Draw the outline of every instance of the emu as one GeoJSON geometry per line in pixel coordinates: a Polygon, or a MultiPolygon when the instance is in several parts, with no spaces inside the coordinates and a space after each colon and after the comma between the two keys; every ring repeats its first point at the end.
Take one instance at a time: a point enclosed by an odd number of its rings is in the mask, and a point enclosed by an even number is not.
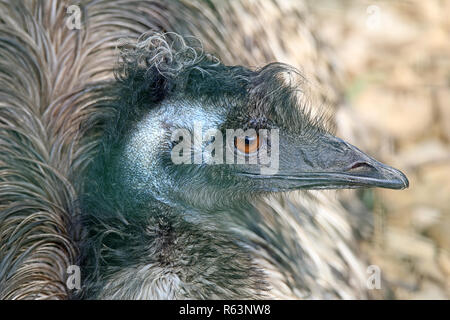
{"type": "MultiPolygon", "coordinates": [[[[289,274],[274,280],[263,269],[281,239],[270,239],[270,224],[267,230],[254,205],[256,200],[271,193],[302,189],[334,189],[364,187],[407,188],[408,180],[400,171],[383,164],[328,132],[321,119],[312,117],[302,102],[304,91],[294,79],[298,72],[286,65],[275,62],[255,71],[239,66],[226,66],[176,35],[170,40],[165,34],[146,36],[135,44],[124,46],[109,105],[115,112],[107,128],[100,152],[87,179],[82,206],[84,226],[88,233],[84,251],[86,256],[84,269],[90,271],[84,295],[89,298],[124,299],[165,299],[252,298],[271,297],[270,291],[276,281],[288,283],[289,274]],[[208,161],[211,154],[194,163],[175,164],[172,157],[176,144],[171,137],[180,129],[193,133],[196,121],[204,130],[213,129],[223,133],[227,129],[253,129],[220,144],[216,153],[229,149],[248,160],[259,157],[263,149],[273,152],[278,147],[279,167],[274,174],[264,174],[262,170],[269,165],[258,162],[226,163],[215,164],[208,161]],[[279,140],[263,139],[260,129],[279,130],[279,140]]],[[[220,136],[195,144],[189,142],[182,152],[191,161],[196,150],[202,152],[220,136]]]]}
{"type": "MultiPolygon", "coordinates": [[[[81,29],[67,28],[67,8],[73,1],[20,1],[0,0],[0,234],[0,299],[132,298],[365,298],[365,260],[357,251],[350,215],[336,200],[322,192],[286,194],[282,192],[295,189],[375,186],[401,188],[409,184],[402,174],[379,163],[334,136],[320,118],[310,115],[301,93],[307,91],[307,82],[292,68],[282,64],[272,64],[260,69],[224,66],[193,43],[173,35],[144,38],[136,45],[125,45],[115,81],[112,75],[117,55],[115,49],[120,38],[135,39],[147,31],[173,31],[185,35],[194,35],[225,61],[248,65],[258,64],[262,60],[274,60],[281,48],[290,48],[282,37],[274,39],[267,32],[250,34],[242,29],[243,22],[257,25],[266,2],[261,2],[254,11],[239,12],[246,0],[229,3],[218,1],[143,1],[138,3],[122,1],[83,1],[80,6],[81,29]],[[205,128],[280,128],[280,176],[257,177],[253,171],[233,174],[246,166],[211,165],[174,166],[163,157],[173,147],[169,138],[158,140],[158,134],[171,132],[173,125],[189,129],[194,119],[203,121],[205,128]],[[76,264],[82,267],[83,289],[74,293],[66,286],[67,266],[76,264]],[[340,174],[327,172],[311,186],[312,175],[322,168],[348,170],[340,174]],[[158,145],[144,144],[149,153],[145,155],[140,136],[158,145]],[[160,179],[158,193],[151,179],[152,174],[160,179]],[[160,161],[149,165],[151,155],[160,161]],[[301,79],[300,83],[289,83],[291,79],[301,79]],[[334,158],[330,154],[347,151],[334,158]],[[149,135],[159,125],[161,130],[149,135]],[[165,121],[171,109],[174,114],[165,121]]],[[[324,87],[334,87],[333,65],[315,41],[314,32],[306,22],[307,11],[300,3],[290,6],[267,3],[281,18],[272,23],[289,31],[289,16],[301,30],[307,53],[301,63],[309,70],[321,69],[318,81],[324,87]]],[[[259,150],[259,136],[240,138],[234,146],[242,152],[259,150]]]]}

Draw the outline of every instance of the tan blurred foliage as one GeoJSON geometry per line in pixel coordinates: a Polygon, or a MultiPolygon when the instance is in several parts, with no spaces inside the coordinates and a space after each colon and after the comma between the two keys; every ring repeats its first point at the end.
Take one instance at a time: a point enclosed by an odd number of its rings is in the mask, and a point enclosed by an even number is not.
{"type": "Polygon", "coordinates": [[[380,265],[385,280],[389,282],[397,298],[413,299],[426,298],[448,299],[450,295],[450,63],[450,1],[420,1],[416,0],[400,1],[321,1],[309,1],[309,6],[315,17],[316,28],[324,42],[332,46],[341,67],[345,75],[342,85],[349,103],[347,108],[342,108],[337,117],[341,135],[370,152],[381,160],[403,170],[410,179],[410,189],[402,191],[382,190],[367,191],[374,192],[375,234],[364,246],[371,256],[371,263],[380,265]]]}

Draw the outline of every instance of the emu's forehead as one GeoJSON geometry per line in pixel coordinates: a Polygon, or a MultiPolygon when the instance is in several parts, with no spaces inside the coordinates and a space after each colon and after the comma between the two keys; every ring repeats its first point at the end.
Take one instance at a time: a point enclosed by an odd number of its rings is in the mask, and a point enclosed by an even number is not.
{"type": "Polygon", "coordinates": [[[189,99],[170,99],[161,103],[156,113],[148,115],[146,119],[143,120],[143,124],[147,121],[155,121],[160,122],[162,127],[167,129],[172,128],[176,129],[181,128],[192,130],[195,125],[202,125],[203,128],[207,129],[219,127],[226,119],[228,112],[227,108],[219,107],[206,102],[189,99]]]}
{"type": "Polygon", "coordinates": [[[227,108],[219,108],[200,101],[184,99],[169,99],[160,103],[156,108],[152,108],[141,120],[136,123],[128,139],[126,144],[130,146],[142,144],[143,142],[147,143],[151,141],[155,142],[159,144],[165,141],[169,141],[170,133],[178,129],[186,129],[190,131],[194,130],[194,126],[200,126],[205,130],[217,128],[221,126],[226,120],[228,112],[227,108]]]}

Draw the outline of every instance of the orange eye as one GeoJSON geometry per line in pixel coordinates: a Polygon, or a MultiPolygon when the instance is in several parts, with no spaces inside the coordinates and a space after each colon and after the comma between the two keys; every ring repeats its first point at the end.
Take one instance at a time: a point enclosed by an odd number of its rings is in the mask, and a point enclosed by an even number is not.
{"type": "Polygon", "coordinates": [[[251,136],[235,137],[235,146],[237,150],[243,153],[247,154],[251,154],[255,152],[259,149],[260,145],[259,135],[254,135],[256,136],[251,136]]]}

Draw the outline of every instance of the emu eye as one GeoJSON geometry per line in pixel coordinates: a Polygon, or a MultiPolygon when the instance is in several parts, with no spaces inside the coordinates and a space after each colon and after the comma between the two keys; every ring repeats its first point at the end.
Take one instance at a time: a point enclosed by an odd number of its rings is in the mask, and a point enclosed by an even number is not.
{"type": "Polygon", "coordinates": [[[260,145],[260,140],[258,135],[257,134],[253,136],[249,136],[235,137],[234,143],[237,150],[247,155],[254,153],[259,149],[260,145]]]}

